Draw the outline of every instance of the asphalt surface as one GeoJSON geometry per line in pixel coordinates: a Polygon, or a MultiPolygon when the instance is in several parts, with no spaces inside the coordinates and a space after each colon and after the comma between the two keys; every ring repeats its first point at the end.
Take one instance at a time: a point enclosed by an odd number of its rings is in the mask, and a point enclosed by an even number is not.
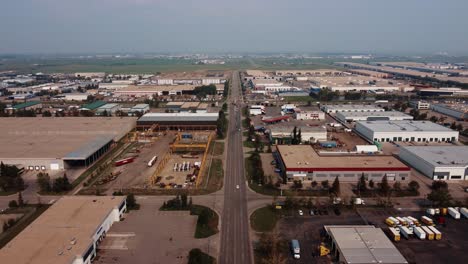
{"type": "Polygon", "coordinates": [[[241,112],[241,108],[232,103],[240,105],[242,98],[241,94],[240,81],[238,72],[233,72],[231,91],[228,101],[229,107],[229,113],[228,118],[229,123],[228,130],[227,157],[224,193],[224,207],[222,215],[221,236],[221,245],[219,259],[219,263],[224,264],[253,263],[251,247],[249,236],[249,228],[247,204],[247,187],[244,175],[244,164],[242,140],[241,112]]]}

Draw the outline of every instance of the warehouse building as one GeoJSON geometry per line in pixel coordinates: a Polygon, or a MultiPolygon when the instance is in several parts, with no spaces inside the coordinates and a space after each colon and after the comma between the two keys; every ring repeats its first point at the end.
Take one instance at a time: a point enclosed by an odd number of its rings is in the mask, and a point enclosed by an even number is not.
{"type": "Polygon", "coordinates": [[[459,132],[434,123],[429,121],[409,121],[360,121],[356,123],[355,130],[357,132],[370,142],[402,142],[400,141],[409,142],[451,142],[458,141],[459,132]]]}
{"type": "Polygon", "coordinates": [[[5,108],[4,112],[5,111],[7,113],[14,113],[18,111],[21,111],[32,110],[36,111],[43,108],[42,103],[39,101],[28,101],[28,102],[17,104],[10,107],[5,108]]]}
{"type": "Polygon", "coordinates": [[[300,120],[321,120],[325,119],[325,113],[321,111],[305,111],[300,109],[296,109],[294,112],[294,115],[295,119],[300,120]]]}
{"type": "Polygon", "coordinates": [[[96,257],[98,245],[102,242],[113,223],[120,221],[126,209],[126,201],[124,196],[64,196],[58,200],[40,216],[0,250],[0,258],[3,263],[28,264],[41,264],[45,263],[64,264],[90,264],[92,260],[96,257]]]}
{"type": "Polygon", "coordinates": [[[372,180],[379,183],[385,175],[389,181],[407,181],[410,177],[410,168],[397,159],[392,156],[376,155],[320,155],[309,145],[278,145],[275,157],[283,174],[288,182],[299,180],[306,182],[316,181],[319,182],[326,180],[333,181],[337,176],[341,182],[357,182],[363,174],[366,180],[372,180]]]}
{"type": "Polygon", "coordinates": [[[410,104],[409,102],[410,107],[420,110],[425,110],[430,109],[431,104],[428,102],[420,100],[416,100],[414,101],[410,101],[410,104]]]}
{"type": "Polygon", "coordinates": [[[134,116],[132,115],[136,115],[138,113],[144,114],[150,111],[150,107],[149,104],[137,104],[129,109],[128,114],[134,116]]]}
{"type": "Polygon", "coordinates": [[[82,105],[80,109],[78,110],[89,111],[94,111],[98,109],[98,108],[107,104],[105,101],[96,101],[94,102],[82,105]]]}
{"type": "Polygon", "coordinates": [[[468,180],[468,146],[408,146],[406,147],[402,147],[399,155],[400,159],[404,161],[430,178],[434,180],[468,180]]]}
{"type": "MultiPolygon", "coordinates": [[[[318,141],[322,141],[327,140],[327,132],[326,127],[322,126],[313,127],[311,126],[299,126],[295,128],[297,128],[297,132],[301,131],[301,142],[305,143],[306,142],[316,143],[318,141]]],[[[294,126],[272,126],[268,128],[269,139],[271,143],[276,144],[291,144],[293,135],[294,126]]]]}
{"type": "Polygon", "coordinates": [[[137,127],[141,129],[149,128],[154,125],[159,125],[159,129],[184,130],[203,130],[207,129],[212,130],[216,129],[216,126],[219,114],[217,113],[202,113],[182,112],[180,113],[148,113],[142,116],[137,122],[137,127]]]}
{"type": "Polygon", "coordinates": [[[322,111],[323,111],[327,113],[348,112],[371,112],[386,111],[382,108],[377,106],[371,105],[367,105],[347,104],[344,104],[340,105],[325,105],[321,106],[322,111]]]}
{"type": "Polygon", "coordinates": [[[108,103],[104,105],[97,108],[96,111],[95,111],[97,115],[113,115],[122,108],[120,104],[112,103],[108,103]]]}
{"type": "Polygon", "coordinates": [[[350,122],[363,121],[378,121],[376,120],[390,121],[413,120],[413,116],[405,114],[401,112],[395,111],[386,111],[382,112],[338,112],[335,117],[342,123],[350,122]]]}
{"type": "Polygon", "coordinates": [[[380,228],[376,228],[372,226],[361,225],[363,226],[323,226],[332,244],[331,255],[337,259],[336,263],[369,264],[375,263],[384,264],[407,264],[408,262],[380,228]]]}
{"type": "Polygon", "coordinates": [[[6,164],[18,165],[30,170],[60,170],[86,167],[92,164],[108,151],[114,143],[121,139],[134,128],[136,119],[131,117],[125,118],[87,117],[67,117],[63,118],[37,117],[25,118],[0,118],[0,146],[0,161],[6,164]]]}
{"type": "Polygon", "coordinates": [[[468,104],[454,104],[450,105],[444,104],[433,104],[435,105],[431,105],[431,109],[436,112],[438,112],[452,117],[458,120],[468,120],[468,104]]]}

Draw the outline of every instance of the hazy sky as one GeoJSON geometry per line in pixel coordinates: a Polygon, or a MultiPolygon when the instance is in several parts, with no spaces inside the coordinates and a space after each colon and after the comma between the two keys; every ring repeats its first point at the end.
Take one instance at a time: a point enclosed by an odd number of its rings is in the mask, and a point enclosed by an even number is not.
{"type": "Polygon", "coordinates": [[[447,52],[451,54],[468,55],[468,0],[270,0],[2,0],[0,4],[0,53],[94,53],[135,52],[318,52],[403,53],[426,53],[447,52]]]}

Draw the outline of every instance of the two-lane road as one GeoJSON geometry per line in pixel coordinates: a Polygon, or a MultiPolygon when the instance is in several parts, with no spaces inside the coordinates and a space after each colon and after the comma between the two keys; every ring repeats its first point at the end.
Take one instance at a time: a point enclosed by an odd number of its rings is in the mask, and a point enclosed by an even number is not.
{"type": "Polygon", "coordinates": [[[228,132],[226,171],[224,191],[224,208],[222,217],[221,236],[221,245],[219,263],[224,264],[246,264],[253,263],[251,251],[251,247],[249,235],[249,225],[247,208],[246,189],[247,188],[244,173],[244,160],[242,142],[241,108],[239,107],[242,99],[239,76],[238,72],[233,72],[231,92],[228,102],[229,106],[229,121],[228,132]],[[233,105],[234,101],[238,106],[233,105]]]}

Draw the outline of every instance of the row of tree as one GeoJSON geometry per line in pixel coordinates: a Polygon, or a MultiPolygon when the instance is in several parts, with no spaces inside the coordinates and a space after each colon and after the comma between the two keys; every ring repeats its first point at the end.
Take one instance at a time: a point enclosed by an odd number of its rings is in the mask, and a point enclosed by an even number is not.
{"type": "Polygon", "coordinates": [[[59,177],[51,181],[49,174],[41,172],[37,174],[37,180],[36,180],[41,192],[45,193],[56,192],[54,193],[59,193],[66,192],[72,189],[72,185],[65,174],[61,177],[59,177]]]}
{"type": "Polygon", "coordinates": [[[193,92],[197,97],[198,98],[204,98],[208,95],[216,95],[216,85],[212,84],[208,85],[204,85],[196,87],[195,88],[193,92]]]}
{"type": "Polygon", "coordinates": [[[185,193],[181,193],[183,194],[177,194],[176,197],[167,201],[164,201],[161,210],[190,210],[192,206],[192,197],[188,198],[187,194],[185,193]]]}
{"type": "Polygon", "coordinates": [[[228,123],[225,113],[222,109],[221,111],[220,109],[218,119],[216,124],[217,126],[217,130],[216,130],[218,138],[224,138],[226,134],[228,123]]]}

